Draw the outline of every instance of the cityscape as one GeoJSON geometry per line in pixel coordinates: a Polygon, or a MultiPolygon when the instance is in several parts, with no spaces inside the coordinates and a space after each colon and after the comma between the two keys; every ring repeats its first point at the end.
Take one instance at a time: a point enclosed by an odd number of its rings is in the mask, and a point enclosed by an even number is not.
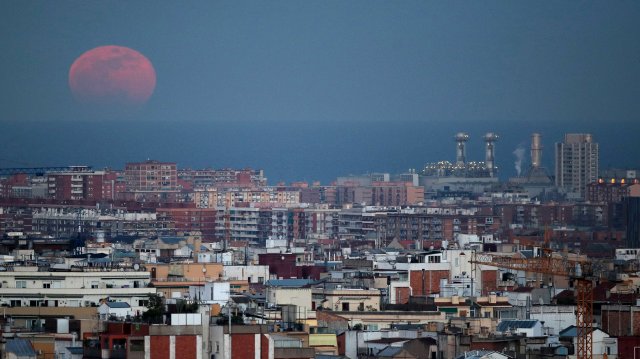
{"type": "Polygon", "coordinates": [[[181,357],[245,357],[251,352],[276,358],[375,357],[451,358],[463,354],[497,358],[576,356],[582,349],[609,356],[632,353],[637,340],[640,233],[640,182],[635,169],[599,169],[599,144],[592,134],[568,133],[555,147],[555,172],[541,166],[543,153],[540,133],[531,134],[529,167],[507,181],[499,181],[494,149],[499,137],[495,132],[484,135],[485,161],[466,161],[469,135],[460,131],[451,139],[451,158],[399,173],[375,173],[341,176],[330,184],[301,182],[270,184],[263,169],[185,169],[172,162],[154,160],[126,163],[123,169],[94,169],[88,166],[25,168],[3,168],[0,184],[0,233],[2,237],[1,304],[10,332],[42,351],[88,358],[159,357],[167,350],[181,357]]]}
{"type": "Polygon", "coordinates": [[[27,2],[0,2],[0,38],[6,41],[0,94],[0,359],[565,359],[635,359],[640,357],[640,125],[640,3],[581,3],[370,1],[245,1],[27,2]]]}

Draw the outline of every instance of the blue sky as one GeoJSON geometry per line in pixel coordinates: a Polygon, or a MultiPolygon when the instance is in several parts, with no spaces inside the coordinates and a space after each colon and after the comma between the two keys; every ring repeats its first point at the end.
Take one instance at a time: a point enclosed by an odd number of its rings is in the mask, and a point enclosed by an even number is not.
{"type": "Polygon", "coordinates": [[[593,2],[467,1],[369,1],[54,1],[0,1],[0,38],[4,48],[0,57],[0,126],[0,167],[77,163],[121,167],[124,162],[150,158],[173,160],[192,167],[249,166],[264,167],[271,178],[289,180],[301,178],[326,180],[346,172],[401,170],[441,159],[453,159],[452,135],[465,129],[477,137],[477,159],[482,159],[481,134],[492,130],[502,135],[497,154],[505,176],[512,174],[513,149],[520,144],[528,145],[530,131],[542,131],[546,145],[545,162],[551,168],[552,146],[566,132],[593,131],[603,150],[601,166],[639,166],[637,136],[640,118],[640,3],[636,1],[593,2]],[[158,76],[154,95],[142,109],[124,113],[116,109],[92,109],[75,104],[67,84],[69,66],[82,52],[109,43],[139,50],[153,62],[158,76]]]}

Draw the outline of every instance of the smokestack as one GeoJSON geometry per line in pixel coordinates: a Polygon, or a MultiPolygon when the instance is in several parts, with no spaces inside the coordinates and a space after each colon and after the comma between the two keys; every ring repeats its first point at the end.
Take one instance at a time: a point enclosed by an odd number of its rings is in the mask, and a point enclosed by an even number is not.
{"type": "Polygon", "coordinates": [[[484,139],[486,144],[485,161],[486,168],[489,170],[490,177],[494,177],[495,173],[495,143],[499,137],[496,133],[489,133],[485,134],[484,139]]]}
{"type": "Polygon", "coordinates": [[[457,144],[456,147],[456,166],[461,167],[465,165],[466,161],[466,143],[469,138],[469,134],[462,132],[460,132],[455,135],[455,140],[457,144]]]}
{"type": "Polygon", "coordinates": [[[533,133],[531,139],[531,160],[532,168],[536,169],[540,167],[542,158],[542,152],[541,135],[538,133],[533,133]]]}

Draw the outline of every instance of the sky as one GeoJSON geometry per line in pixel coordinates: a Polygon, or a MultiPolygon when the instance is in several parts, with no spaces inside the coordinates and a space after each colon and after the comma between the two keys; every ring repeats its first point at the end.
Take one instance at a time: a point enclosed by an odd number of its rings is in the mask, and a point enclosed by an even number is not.
{"type": "Polygon", "coordinates": [[[0,1],[0,167],[28,167],[78,164],[122,168],[126,162],[153,159],[178,162],[179,167],[262,167],[271,181],[320,180],[325,183],[340,175],[370,172],[400,172],[439,160],[455,160],[453,135],[461,130],[470,133],[468,158],[483,160],[482,134],[490,131],[501,135],[495,151],[502,178],[515,175],[513,151],[519,146],[528,147],[531,132],[541,132],[545,149],[542,163],[553,169],[553,146],[566,132],[592,132],[601,147],[600,167],[640,167],[640,1],[372,1],[64,1],[16,1],[0,1]],[[136,110],[85,106],[73,99],[68,82],[69,67],[85,51],[104,45],[127,46],[145,55],[152,63],[158,76],[155,91],[147,103],[136,110]]]}

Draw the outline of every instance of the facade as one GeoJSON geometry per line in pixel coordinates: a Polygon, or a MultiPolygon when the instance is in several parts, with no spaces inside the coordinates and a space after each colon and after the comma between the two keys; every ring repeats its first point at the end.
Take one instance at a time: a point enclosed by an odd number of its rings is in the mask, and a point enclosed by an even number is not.
{"type": "Polygon", "coordinates": [[[269,267],[264,265],[225,265],[223,269],[223,278],[230,280],[237,280],[244,281],[249,283],[253,283],[262,284],[269,278],[269,267]]]}
{"type": "Polygon", "coordinates": [[[456,233],[475,234],[480,235],[491,233],[501,225],[500,217],[477,208],[460,209],[443,207],[439,208],[417,208],[401,209],[397,207],[365,207],[344,210],[339,213],[339,234],[341,238],[350,239],[374,239],[381,245],[387,244],[394,239],[402,241],[408,240],[412,241],[427,240],[454,240],[456,233]]]}
{"type": "Polygon", "coordinates": [[[225,169],[203,169],[197,170],[187,169],[179,170],[177,175],[180,180],[188,184],[194,189],[228,188],[232,187],[247,188],[265,186],[267,183],[267,179],[264,175],[264,170],[244,169],[233,169],[227,168],[225,169]]]}
{"type": "Polygon", "coordinates": [[[98,201],[103,199],[103,184],[105,173],[104,171],[91,171],[88,167],[80,166],[75,166],[66,171],[47,173],[47,189],[48,197],[58,200],[94,200],[98,201]]]}
{"type": "Polygon", "coordinates": [[[414,205],[424,201],[424,188],[420,186],[415,186],[411,183],[399,182],[374,182],[372,186],[372,205],[391,206],[414,205]]]}
{"type": "Polygon", "coordinates": [[[323,307],[333,311],[350,312],[355,311],[359,312],[368,311],[379,311],[381,304],[381,294],[380,290],[374,289],[357,289],[347,288],[345,289],[322,290],[322,295],[326,301],[322,305],[323,307]]]}
{"type": "Polygon", "coordinates": [[[94,206],[70,206],[48,205],[37,207],[33,206],[23,209],[18,208],[12,209],[22,216],[24,230],[31,230],[60,238],[76,236],[80,233],[95,233],[98,229],[109,236],[115,236],[121,234],[159,233],[167,230],[174,224],[157,217],[155,213],[129,213],[125,208],[107,208],[99,209],[94,206]]]}
{"type": "Polygon", "coordinates": [[[556,186],[572,197],[586,199],[586,187],[589,183],[596,182],[598,178],[599,162],[599,148],[598,143],[594,142],[592,134],[566,134],[563,142],[556,143],[556,186]]]}
{"type": "Polygon", "coordinates": [[[629,195],[626,199],[626,248],[640,248],[640,185],[634,185],[630,187],[629,195]]]}
{"type": "Polygon", "coordinates": [[[300,203],[300,192],[297,190],[290,191],[279,187],[263,187],[259,189],[232,189],[217,192],[217,205],[222,206],[228,203],[234,205],[238,203],[269,203],[285,205],[294,205],[300,203]]]}
{"type": "Polygon", "coordinates": [[[171,227],[178,231],[189,232],[200,232],[205,239],[211,239],[215,237],[216,223],[217,212],[215,208],[158,208],[156,211],[158,219],[164,222],[171,223],[174,225],[171,227]]]}
{"type": "Polygon", "coordinates": [[[0,271],[0,280],[2,288],[1,304],[11,307],[86,307],[97,306],[107,298],[112,301],[125,302],[130,306],[133,313],[144,311],[149,296],[156,293],[156,289],[147,287],[150,281],[150,273],[146,271],[128,271],[89,269],[83,271],[51,272],[44,272],[38,271],[38,267],[15,267],[13,271],[0,271]]]}
{"type": "Polygon", "coordinates": [[[177,168],[176,163],[166,162],[161,162],[153,160],[135,163],[127,163],[125,169],[125,178],[127,191],[172,191],[177,189],[177,168]]]}
{"type": "Polygon", "coordinates": [[[587,195],[586,200],[592,202],[599,202],[616,203],[621,202],[628,196],[632,186],[638,183],[637,179],[627,181],[626,179],[617,180],[613,179],[608,180],[600,179],[596,182],[594,182],[587,185],[587,195]]]}

